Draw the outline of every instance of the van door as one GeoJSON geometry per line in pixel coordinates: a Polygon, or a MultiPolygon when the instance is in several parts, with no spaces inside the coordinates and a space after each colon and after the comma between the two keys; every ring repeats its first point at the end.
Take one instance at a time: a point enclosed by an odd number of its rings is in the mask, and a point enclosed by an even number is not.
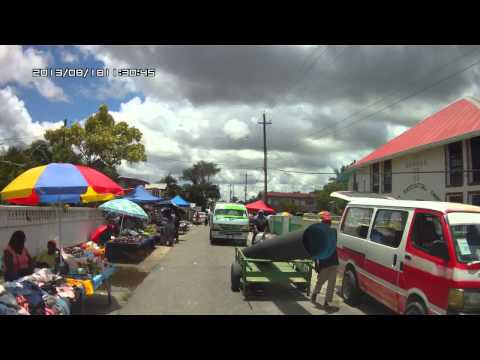
{"type": "Polygon", "coordinates": [[[357,272],[358,284],[360,289],[364,290],[362,274],[363,272],[365,256],[365,245],[373,213],[373,208],[369,207],[355,206],[347,206],[342,219],[341,225],[337,231],[338,235],[337,248],[340,264],[343,268],[348,263],[353,263],[357,272]]]}
{"type": "MultiPolygon", "coordinates": [[[[399,286],[406,291],[413,289],[417,289],[426,296],[428,302],[429,312],[438,313],[445,313],[448,306],[448,297],[449,287],[448,272],[449,260],[439,257],[434,250],[441,242],[448,249],[447,225],[444,217],[442,213],[430,210],[416,209],[407,242],[403,261],[403,270],[400,274],[399,281],[399,286]]],[[[400,312],[404,312],[406,308],[406,298],[399,306],[400,312]]]]}
{"type": "Polygon", "coordinates": [[[409,215],[408,210],[394,209],[388,209],[380,208],[375,211],[373,224],[369,233],[365,254],[365,282],[366,292],[396,312],[399,301],[399,297],[404,294],[398,286],[401,257],[403,255],[406,239],[405,230],[409,215]]]}

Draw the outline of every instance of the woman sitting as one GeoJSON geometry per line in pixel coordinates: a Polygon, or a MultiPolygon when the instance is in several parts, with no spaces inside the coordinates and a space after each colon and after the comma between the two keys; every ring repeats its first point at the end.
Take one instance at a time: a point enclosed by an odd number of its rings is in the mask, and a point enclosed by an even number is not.
{"type": "Polygon", "coordinates": [[[14,232],[11,237],[7,247],[4,251],[3,262],[3,269],[5,281],[13,281],[33,273],[33,264],[32,259],[25,246],[26,237],[24,232],[19,230],[14,232]]]}

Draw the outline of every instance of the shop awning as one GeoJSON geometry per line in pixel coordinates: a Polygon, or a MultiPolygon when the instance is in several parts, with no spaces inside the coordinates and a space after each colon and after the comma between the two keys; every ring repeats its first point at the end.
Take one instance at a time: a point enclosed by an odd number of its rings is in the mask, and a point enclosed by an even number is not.
{"type": "Polygon", "coordinates": [[[266,205],[262,200],[259,200],[252,203],[246,205],[247,210],[250,212],[256,212],[262,210],[267,213],[275,213],[275,210],[266,205]]]}

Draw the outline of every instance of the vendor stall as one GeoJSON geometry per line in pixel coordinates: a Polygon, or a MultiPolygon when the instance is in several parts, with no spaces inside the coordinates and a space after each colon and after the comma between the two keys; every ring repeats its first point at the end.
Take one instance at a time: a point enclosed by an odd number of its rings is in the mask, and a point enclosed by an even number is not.
{"type": "Polygon", "coordinates": [[[142,221],[135,221],[135,219],[148,220],[148,216],[142,208],[136,204],[126,199],[118,199],[106,203],[100,206],[101,209],[110,213],[122,215],[119,236],[112,236],[110,240],[106,243],[105,257],[111,262],[116,263],[137,263],[143,260],[155,247],[155,242],[157,235],[157,229],[155,225],[150,225],[144,228],[142,221]]]}
{"type": "Polygon", "coordinates": [[[65,273],[64,277],[69,285],[78,287],[82,292],[82,297],[92,296],[102,285],[105,285],[107,292],[109,306],[111,303],[111,284],[110,279],[116,270],[115,266],[107,261],[105,248],[100,247],[95,243],[90,241],[77,246],[64,248],[61,253],[66,265],[65,273]]]}

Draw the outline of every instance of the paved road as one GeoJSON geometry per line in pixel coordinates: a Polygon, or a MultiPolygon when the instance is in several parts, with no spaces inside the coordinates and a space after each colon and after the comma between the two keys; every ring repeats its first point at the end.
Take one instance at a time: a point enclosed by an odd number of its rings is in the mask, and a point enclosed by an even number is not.
{"type": "MultiPolygon", "coordinates": [[[[230,290],[230,265],[234,257],[234,247],[226,245],[211,246],[208,239],[208,227],[202,226],[195,226],[184,238],[185,240],[175,246],[158,264],[135,291],[125,307],[118,311],[119,314],[152,314],[215,315],[219,314],[226,315],[234,314],[265,315],[285,314],[294,315],[323,315],[327,314],[324,310],[312,304],[306,296],[291,286],[270,284],[263,286],[252,300],[245,301],[241,293],[235,293],[230,290]]],[[[335,305],[339,305],[339,311],[331,313],[331,315],[346,314],[361,314],[390,313],[383,306],[369,301],[360,309],[350,307],[345,304],[336,296],[335,305]]]]}

